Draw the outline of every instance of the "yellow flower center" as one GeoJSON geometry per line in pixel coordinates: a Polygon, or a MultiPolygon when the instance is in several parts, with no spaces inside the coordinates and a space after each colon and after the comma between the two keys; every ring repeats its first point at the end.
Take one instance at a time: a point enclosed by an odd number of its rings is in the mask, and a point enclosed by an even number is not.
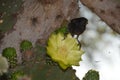
{"type": "Polygon", "coordinates": [[[61,45],[58,49],[58,56],[65,59],[68,53],[68,50],[66,46],[64,44],[62,47],[61,45]]]}

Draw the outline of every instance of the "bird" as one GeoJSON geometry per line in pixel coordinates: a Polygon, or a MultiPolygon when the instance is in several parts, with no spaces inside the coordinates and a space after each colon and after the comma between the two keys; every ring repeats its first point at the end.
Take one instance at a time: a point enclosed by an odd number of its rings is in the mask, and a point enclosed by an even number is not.
{"type": "Polygon", "coordinates": [[[79,18],[75,18],[70,21],[70,23],[68,23],[68,31],[72,36],[73,38],[75,34],[76,35],[77,35],[76,39],[77,39],[79,45],[81,48],[81,44],[79,40],[78,39],[79,35],[80,35],[85,31],[87,23],[88,23],[88,21],[85,17],[81,17],[79,18]]]}
{"type": "Polygon", "coordinates": [[[77,35],[77,40],[79,36],[79,35],[83,33],[85,31],[87,23],[88,23],[88,21],[85,17],[81,17],[79,18],[75,18],[71,20],[68,24],[68,30],[71,34],[72,36],[77,35]]]}

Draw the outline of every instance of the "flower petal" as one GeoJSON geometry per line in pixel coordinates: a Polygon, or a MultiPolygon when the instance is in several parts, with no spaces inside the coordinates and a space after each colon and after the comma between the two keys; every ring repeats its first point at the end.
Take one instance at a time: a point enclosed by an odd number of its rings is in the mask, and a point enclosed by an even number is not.
{"type": "Polygon", "coordinates": [[[52,61],[58,62],[58,63],[62,69],[65,69],[73,65],[79,66],[77,65],[79,65],[79,61],[81,61],[81,56],[83,53],[82,49],[81,51],[80,49],[77,41],[74,37],[73,39],[72,37],[69,33],[64,39],[64,35],[62,33],[58,33],[56,34],[52,34],[49,39],[48,41],[47,52],[49,56],[54,60],[52,61]]]}

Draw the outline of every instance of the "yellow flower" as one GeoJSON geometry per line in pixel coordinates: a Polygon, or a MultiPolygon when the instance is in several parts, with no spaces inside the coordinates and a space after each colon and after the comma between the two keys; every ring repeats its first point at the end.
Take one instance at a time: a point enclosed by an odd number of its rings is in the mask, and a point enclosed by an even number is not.
{"type": "Polygon", "coordinates": [[[47,53],[52,59],[54,61],[58,63],[62,69],[66,69],[71,66],[74,65],[79,66],[79,61],[81,61],[81,56],[84,52],[81,50],[76,39],[75,38],[71,38],[73,37],[69,34],[64,38],[64,35],[61,33],[56,33],[58,34],[53,33],[50,37],[48,41],[47,52],[47,53]]]}

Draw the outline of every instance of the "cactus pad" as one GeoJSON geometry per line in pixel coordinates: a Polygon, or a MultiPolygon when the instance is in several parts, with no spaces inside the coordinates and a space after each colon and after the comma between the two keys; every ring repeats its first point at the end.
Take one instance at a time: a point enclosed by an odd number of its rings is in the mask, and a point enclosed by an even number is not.
{"type": "Polygon", "coordinates": [[[12,29],[15,23],[16,23],[17,15],[18,14],[17,11],[19,10],[22,3],[22,0],[0,0],[0,31],[6,31],[12,29]]]}
{"type": "Polygon", "coordinates": [[[33,47],[31,42],[27,40],[23,40],[20,45],[20,49],[23,51],[25,51],[31,49],[33,47]]]}
{"type": "Polygon", "coordinates": [[[38,47],[37,45],[34,49],[34,54],[36,55],[36,59],[35,57],[34,61],[31,61],[23,64],[25,65],[23,69],[23,70],[25,73],[27,75],[31,77],[31,80],[42,80],[40,79],[45,80],[79,80],[75,75],[75,70],[71,69],[73,68],[69,68],[66,70],[62,70],[57,64],[57,63],[51,61],[53,60],[50,60],[51,58],[48,59],[48,56],[46,54],[46,48],[42,47],[38,45],[38,47]],[[47,61],[45,60],[49,60],[49,62],[47,61]],[[48,63],[51,62],[51,64],[48,63]],[[57,65],[54,65],[55,64],[57,65]]]}
{"type": "Polygon", "coordinates": [[[89,70],[85,75],[83,79],[81,80],[99,80],[99,73],[97,71],[93,70],[89,70]]]}
{"type": "Polygon", "coordinates": [[[2,53],[2,56],[6,57],[9,63],[10,63],[10,67],[15,67],[17,64],[17,56],[15,48],[11,47],[7,47],[9,48],[5,48],[2,53]]]}

